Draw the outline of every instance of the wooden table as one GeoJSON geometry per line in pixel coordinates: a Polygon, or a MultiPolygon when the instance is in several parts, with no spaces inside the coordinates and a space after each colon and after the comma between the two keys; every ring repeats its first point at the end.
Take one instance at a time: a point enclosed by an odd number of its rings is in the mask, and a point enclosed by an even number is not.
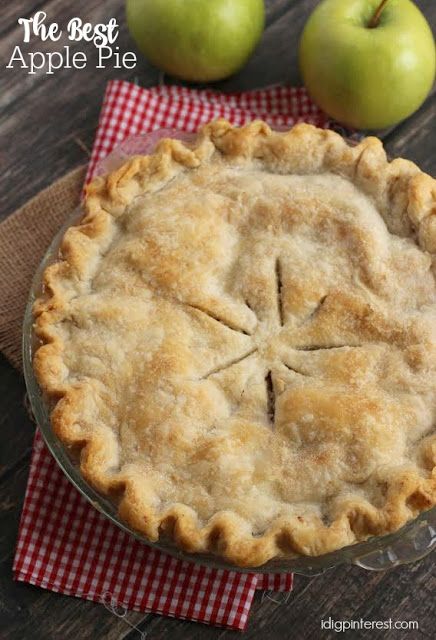
{"type": "MultiPolygon", "coordinates": [[[[118,43],[122,51],[133,48],[124,24],[122,0],[17,0],[2,4],[0,29],[1,33],[0,188],[0,217],[5,217],[38,191],[69,170],[86,161],[87,151],[92,145],[105,83],[111,78],[136,79],[142,86],[150,86],[162,81],[162,75],[142,58],[134,71],[124,72],[111,69],[96,71],[92,67],[83,71],[62,70],[53,75],[27,75],[25,70],[8,70],[4,67],[15,45],[22,42],[22,30],[17,23],[18,17],[29,17],[37,10],[45,10],[49,19],[64,25],[73,15],[96,24],[115,15],[122,25],[118,43]]],[[[25,389],[22,377],[0,356],[0,638],[17,640],[86,639],[140,639],[140,633],[127,625],[134,624],[151,639],[175,638],[210,639],[237,637],[237,633],[193,623],[164,618],[157,615],[129,612],[125,619],[118,618],[102,606],[11,581],[11,569],[19,517],[27,478],[34,426],[28,416],[24,405],[25,389]]],[[[321,618],[383,620],[418,620],[419,631],[404,632],[390,631],[354,632],[352,638],[368,637],[384,639],[434,637],[435,613],[433,604],[436,582],[431,555],[420,562],[385,573],[368,573],[356,567],[341,567],[313,578],[296,577],[293,595],[257,594],[245,638],[334,638],[337,633],[319,630],[321,618]]],[[[276,83],[298,84],[297,57],[297,40],[307,17],[317,2],[313,0],[269,0],[267,4],[267,25],[261,44],[243,71],[236,76],[215,86],[225,91],[260,87],[276,83]]],[[[415,115],[391,130],[380,134],[391,156],[402,155],[416,162],[429,173],[436,174],[436,97],[434,92],[415,115]]],[[[419,4],[432,25],[436,24],[436,4],[419,0],[419,4]]],[[[51,50],[54,44],[28,44],[26,49],[51,50]]],[[[92,46],[88,46],[89,59],[95,54],[92,46]]]]}

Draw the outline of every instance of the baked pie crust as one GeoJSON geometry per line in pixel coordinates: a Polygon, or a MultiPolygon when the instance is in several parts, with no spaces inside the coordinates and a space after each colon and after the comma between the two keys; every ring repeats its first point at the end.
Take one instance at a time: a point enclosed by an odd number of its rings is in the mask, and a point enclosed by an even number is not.
{"type": "Polygon", "coordinates": [[[106,177],[97,178],[87,189],[84,218],[64,234],[59,261],[45,269],[43,294],[34,307],[36,333],[41,342],[34,359],[35,374],[53,406],[52,426],[62,443],[79,448],[81,474],[96,488],[118,502],[120,518],[154,542],[163,533],[188,552],[215,552],[238,566],[256,566],[283,554],[320,555],[372,536],[391,532],[436,503],[436,367],[435,324],[436,181],[402,158],[388,163],[380,141],[371,137],[352,147],[336,133],[301,124],[286,133],[275,133],[261,121],[236,129],[223,120],[205,126],[192,147],[176,140],[162,140],[153,155],[134,158],[106,177]]]}

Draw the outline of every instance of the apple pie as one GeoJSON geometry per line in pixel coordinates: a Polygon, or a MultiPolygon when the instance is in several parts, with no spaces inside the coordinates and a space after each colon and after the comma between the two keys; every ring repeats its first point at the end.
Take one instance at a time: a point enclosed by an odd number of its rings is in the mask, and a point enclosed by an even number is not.
{"type": "Polygon", "coordinates": [[[190,553],[216,553],[237,566],[257,566],[276,556],[319,555],[374,536],[393,532],[436,503],[436,291],[434,257],[436,250],[436,181],[405,159],[388,162],[380,140],[369,137],[353,147],[336,133],[301,124],[284,133],[274,132],[262,121],[236,129],[223,120],[205,125],[192,145],[168,138],[160,142],[153,155],[134,157],[108,176],[98,178],[87,188],[84,217],[64,234],[58,260],[45,270],[42,292],[34,307],[36,336],[40,339],[33,366],[51,408],[52,428],[64,445],[80,454],[80,470],[87,482],[115,501],[121,519],[152,542],[164,537],[190,553]]]}

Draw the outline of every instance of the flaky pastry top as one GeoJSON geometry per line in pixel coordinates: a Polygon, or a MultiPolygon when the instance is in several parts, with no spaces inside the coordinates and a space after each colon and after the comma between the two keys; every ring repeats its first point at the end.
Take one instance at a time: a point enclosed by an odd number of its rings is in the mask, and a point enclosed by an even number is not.
{"type": "Polygon", "coordinates": [[[84,218],[65,232],[58,260],[45,270],[43,292],[34,307],[36,333],[41,343],[33,359],[37,378],[52,406],[52,428],[65,445],[80,450],[80,469],[86,480],[117,503],[121,519],[153,541],[164,535],[188,552],[215,552],[238,566],[257,566],[276,556],[291,554],[319,555],[372,536],[392,532],[436,502],[436,372],[435,321],[436,182],[410,162],[400,159],[388,162],[380,141],[371,137],[352,147],[336,133],[301,124],[284,133],[273,132],[261,121],[236,129],[223,120],[205,126],[192,146],[175,140],[161,140],[153,155],[133,158],[108,176],[98,178],[87,188],[84,218]]]}

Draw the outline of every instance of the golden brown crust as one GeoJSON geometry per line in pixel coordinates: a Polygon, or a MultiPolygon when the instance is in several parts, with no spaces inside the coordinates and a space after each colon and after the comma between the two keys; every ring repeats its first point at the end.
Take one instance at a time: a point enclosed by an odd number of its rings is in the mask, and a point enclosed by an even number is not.
{"type": "Polygon", "coordinates": [[[46,268],[43,295],[35,304],[35,330],[42,344],[34,356],[37,379],[54,406],[51,425],[64,444],[81,446],[81,472],[100,492],[121,494],[119,514],[128,524],[155,542],[163,532],[188,552],[214,552],[240,566],[257,566],[280,554],[319,555],[366,538],[394,531],[436,502],[436,439],[434,435],[436,380],[434,328],[436,294],[432,255],[436,250],[436,182],[405,159],[388,163],[380,141],[369,137],[353,148],[335,133],[300,124],[283,135],[259,121],[239,129],[222,120],[205,126],[193,148],[174,140],[163,140],[152,156],[134,158],[107,177],[96,179],[87,189],[84,219],[65,233],[58,262],[46,268]]]}

